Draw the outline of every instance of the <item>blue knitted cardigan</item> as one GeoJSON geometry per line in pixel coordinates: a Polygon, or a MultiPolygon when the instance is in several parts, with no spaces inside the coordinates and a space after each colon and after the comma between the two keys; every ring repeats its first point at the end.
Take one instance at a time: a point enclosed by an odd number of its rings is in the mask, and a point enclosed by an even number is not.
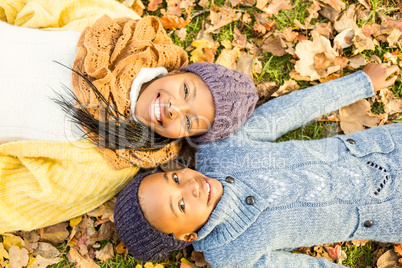
{"type": "Polygon", "coordinates": [[[275,139],[321,115],[373,95],[373,88],[370,80],[364,72],[360,71],[351,75],[290,94],[270,101],[258,108],[244,126],[228,139],[212,143],[202,144],[197,152],[197,170],[220,181],[224,188],[223,195],[207,222],[198,232],[198,239],[193,242],[195,250],[203,252],[208,263],[213,267],[340,267],[324,259],[289,252],[294,248],[348,240],[367,239],[388,242],[402,243],[402,202],[401,198],[402,156],[402,124],[394,124],[384,127],[378,127],[349,135],[317,140],[292,141],[273,143],[275,139]]]}

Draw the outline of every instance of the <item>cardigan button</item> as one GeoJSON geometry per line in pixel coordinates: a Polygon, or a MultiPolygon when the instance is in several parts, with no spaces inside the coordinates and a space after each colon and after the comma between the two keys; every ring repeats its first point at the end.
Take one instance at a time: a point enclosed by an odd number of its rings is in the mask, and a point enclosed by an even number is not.
{"type": "Polygon", "coordinates": [[[235,181],[235,179],[233,177],[229,176],[228,175],[225,179],[226,182],[230,183],[234,183],[235,181]]]}
{"type": "Polygon", "coordinates": [[[355,140],[351,139],[347,139],[346,141],[351,144],[355,144],[355,140]]]}
{"type": "Polygon", "coordinates": [[[364,227],[369,228],[373,225],[373,221],[372,220],[368,220],[364,222],[364,227]]]}
{"type": "Polygon", "coordinates": [[[248,196],[245,201],[246,201],[246,204],[249,205],[253,205],[255,202],[255,198],[252,196],[248,196]]]}

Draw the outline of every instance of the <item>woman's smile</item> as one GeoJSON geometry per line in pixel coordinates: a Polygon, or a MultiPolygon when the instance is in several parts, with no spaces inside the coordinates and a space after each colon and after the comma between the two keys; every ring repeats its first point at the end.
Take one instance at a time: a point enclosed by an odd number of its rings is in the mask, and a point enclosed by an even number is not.
{"type": "Polygon", "coordinates": [[[164,104],[161,98],[160,93],[158,93],[156,97],[150,102],[149,107],[149,116],[155,124],[157,124],[163,126],[164,118],[165,115],[164,110],[165,109],[164,104]]]}

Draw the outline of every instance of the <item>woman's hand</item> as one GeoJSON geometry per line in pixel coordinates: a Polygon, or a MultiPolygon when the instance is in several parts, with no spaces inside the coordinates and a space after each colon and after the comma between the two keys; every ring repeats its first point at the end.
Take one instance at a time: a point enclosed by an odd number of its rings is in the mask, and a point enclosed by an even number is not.
{"type": "Polygon", "coordinates": [[[369,63],[361,70],[363,71],[369,76],[372,82],[374,89],[375,92],[392,85],[394,84],[400,71],[397,65],[388,66],[381,64],[369,63]],[[392,75],[394,74],[395,75],[388,79],[387,78],[392,75]]]}

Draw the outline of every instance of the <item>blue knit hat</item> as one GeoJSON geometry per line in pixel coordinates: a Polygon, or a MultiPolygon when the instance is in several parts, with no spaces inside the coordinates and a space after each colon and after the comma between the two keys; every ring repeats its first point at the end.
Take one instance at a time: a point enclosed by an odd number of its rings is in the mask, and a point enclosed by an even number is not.
{"type": "Polygon", "coordinates": [[[257,90],[251,78],[244,74],[235,70],[229,69],[221,65],[213,63],[207,63],[194,63],[181,68],[181,70],[197,74],[208,86],[213,96],[215,107],[215,112],[214,121],[209,131],[203,135],[191,137],[191,140],[197,142],[210,142],[226,138],[244,124],[246,120],[252,113],[258,100],[257,90]]]}
{"type": "Polygon", "coordinates": [[[154,173],[155,172],[147,172],[135,177],[119,194],[116,203],[114,211],[114,219],[117,232],[122,241],[134,258],[143,261],[156,261],[167,257],[174,251],[184,248],[191,243],[176,239],[173,234],[166,234],[159,231],[152,227],[145,218],[141,210],[138,199],[138,189],[141,182],[145,177],[154,173]]]}

